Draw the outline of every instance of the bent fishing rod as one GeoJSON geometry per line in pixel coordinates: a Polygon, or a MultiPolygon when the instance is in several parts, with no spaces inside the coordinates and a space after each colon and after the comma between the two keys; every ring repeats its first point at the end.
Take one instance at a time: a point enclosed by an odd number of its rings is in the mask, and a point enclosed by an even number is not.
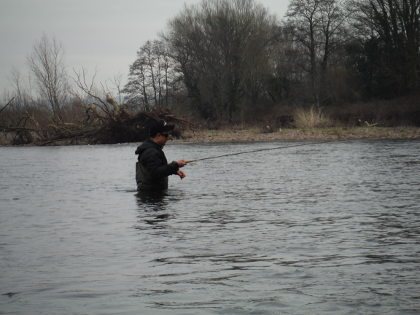
{"type": "Polygon", "coordinates": [[[305,146],[309,145],[320,144],[328,142],[330,142],[330,140],[326,140],[324,141],[320,141],[313,143],[303,143],[294,145],[265,148],[246,151],[242,151],[238,152],[225,154],[214,156],[207,157],[191,160],[185,160],[186,164],[202,161],[207,160],[216,159],[230,156],[234,156],[244,154],[255,153],[265,151],[277,150],[295,147],[305,146]]]}

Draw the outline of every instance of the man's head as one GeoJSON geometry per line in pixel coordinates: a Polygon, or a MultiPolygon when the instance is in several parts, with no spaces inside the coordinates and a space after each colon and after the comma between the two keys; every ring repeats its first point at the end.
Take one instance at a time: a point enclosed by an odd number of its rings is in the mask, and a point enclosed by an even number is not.
{"type": "Polygon", "coordinates": [[[161,145],[165,145],[169,137],[169,132],[173,130],[174,129],[174,125],[167,124],[164,120],[160,120],[158,121],[154,121],[151,125],[149,131],[150,129],[150,137],[151,137],[153,141],[161,145]]]}

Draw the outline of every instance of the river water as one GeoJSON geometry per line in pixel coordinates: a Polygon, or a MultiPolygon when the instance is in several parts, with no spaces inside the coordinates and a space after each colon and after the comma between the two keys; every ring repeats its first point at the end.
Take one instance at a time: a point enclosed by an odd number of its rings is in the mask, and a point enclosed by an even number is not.
{"type": "MultiPolygon", "coordinates": [[[[245,154],[193,163],[185,167],[186,179],[171,176],[169,192],[157,196],[137,195],[135,189],[135,144],[92,146],[0,148],[0,314],[369,314],[420,314],[420,141],[358,140],[321,143],[308,142],[303,146],[245,154]]],[[[305,142],[271,142],[240,144],[172,144],[164,147],[168,159],[193,159],[251,150],[305,144],[305,142]]]]}

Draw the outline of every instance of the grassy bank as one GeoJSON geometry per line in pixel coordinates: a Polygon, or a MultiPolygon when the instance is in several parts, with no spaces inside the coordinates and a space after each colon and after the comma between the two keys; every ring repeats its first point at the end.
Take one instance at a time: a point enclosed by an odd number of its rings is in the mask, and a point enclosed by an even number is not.
{"type": "Polygon", "coordinates": [[[177,143],[194,142],[239,142],[262,141],[289,140],[310,140],[333,139],[420,139],[420,127],[358,127],[346,128],[334,127],[332,128],[309,128],[301,129],[297,128],[287,129],[282,128],[271,132],[257,128],[237,129],[203,130],[185,131],[182,139],[176,139],[172,141],[177,143]]]}

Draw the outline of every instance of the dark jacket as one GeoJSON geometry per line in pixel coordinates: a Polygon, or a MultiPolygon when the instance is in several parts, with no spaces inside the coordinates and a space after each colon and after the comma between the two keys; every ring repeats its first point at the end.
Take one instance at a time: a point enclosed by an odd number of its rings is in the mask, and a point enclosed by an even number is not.
{"type": "Polygon", "coordinates": [[[168,188],[168,176],[177,173],[179,167],[176,162],[171,162],[169,165],[161,146],[153,141],[148,139],[138,147],[135,153],[139,155],[136,165],[136,172],[137,190],[164,190],[168,188]]]}

